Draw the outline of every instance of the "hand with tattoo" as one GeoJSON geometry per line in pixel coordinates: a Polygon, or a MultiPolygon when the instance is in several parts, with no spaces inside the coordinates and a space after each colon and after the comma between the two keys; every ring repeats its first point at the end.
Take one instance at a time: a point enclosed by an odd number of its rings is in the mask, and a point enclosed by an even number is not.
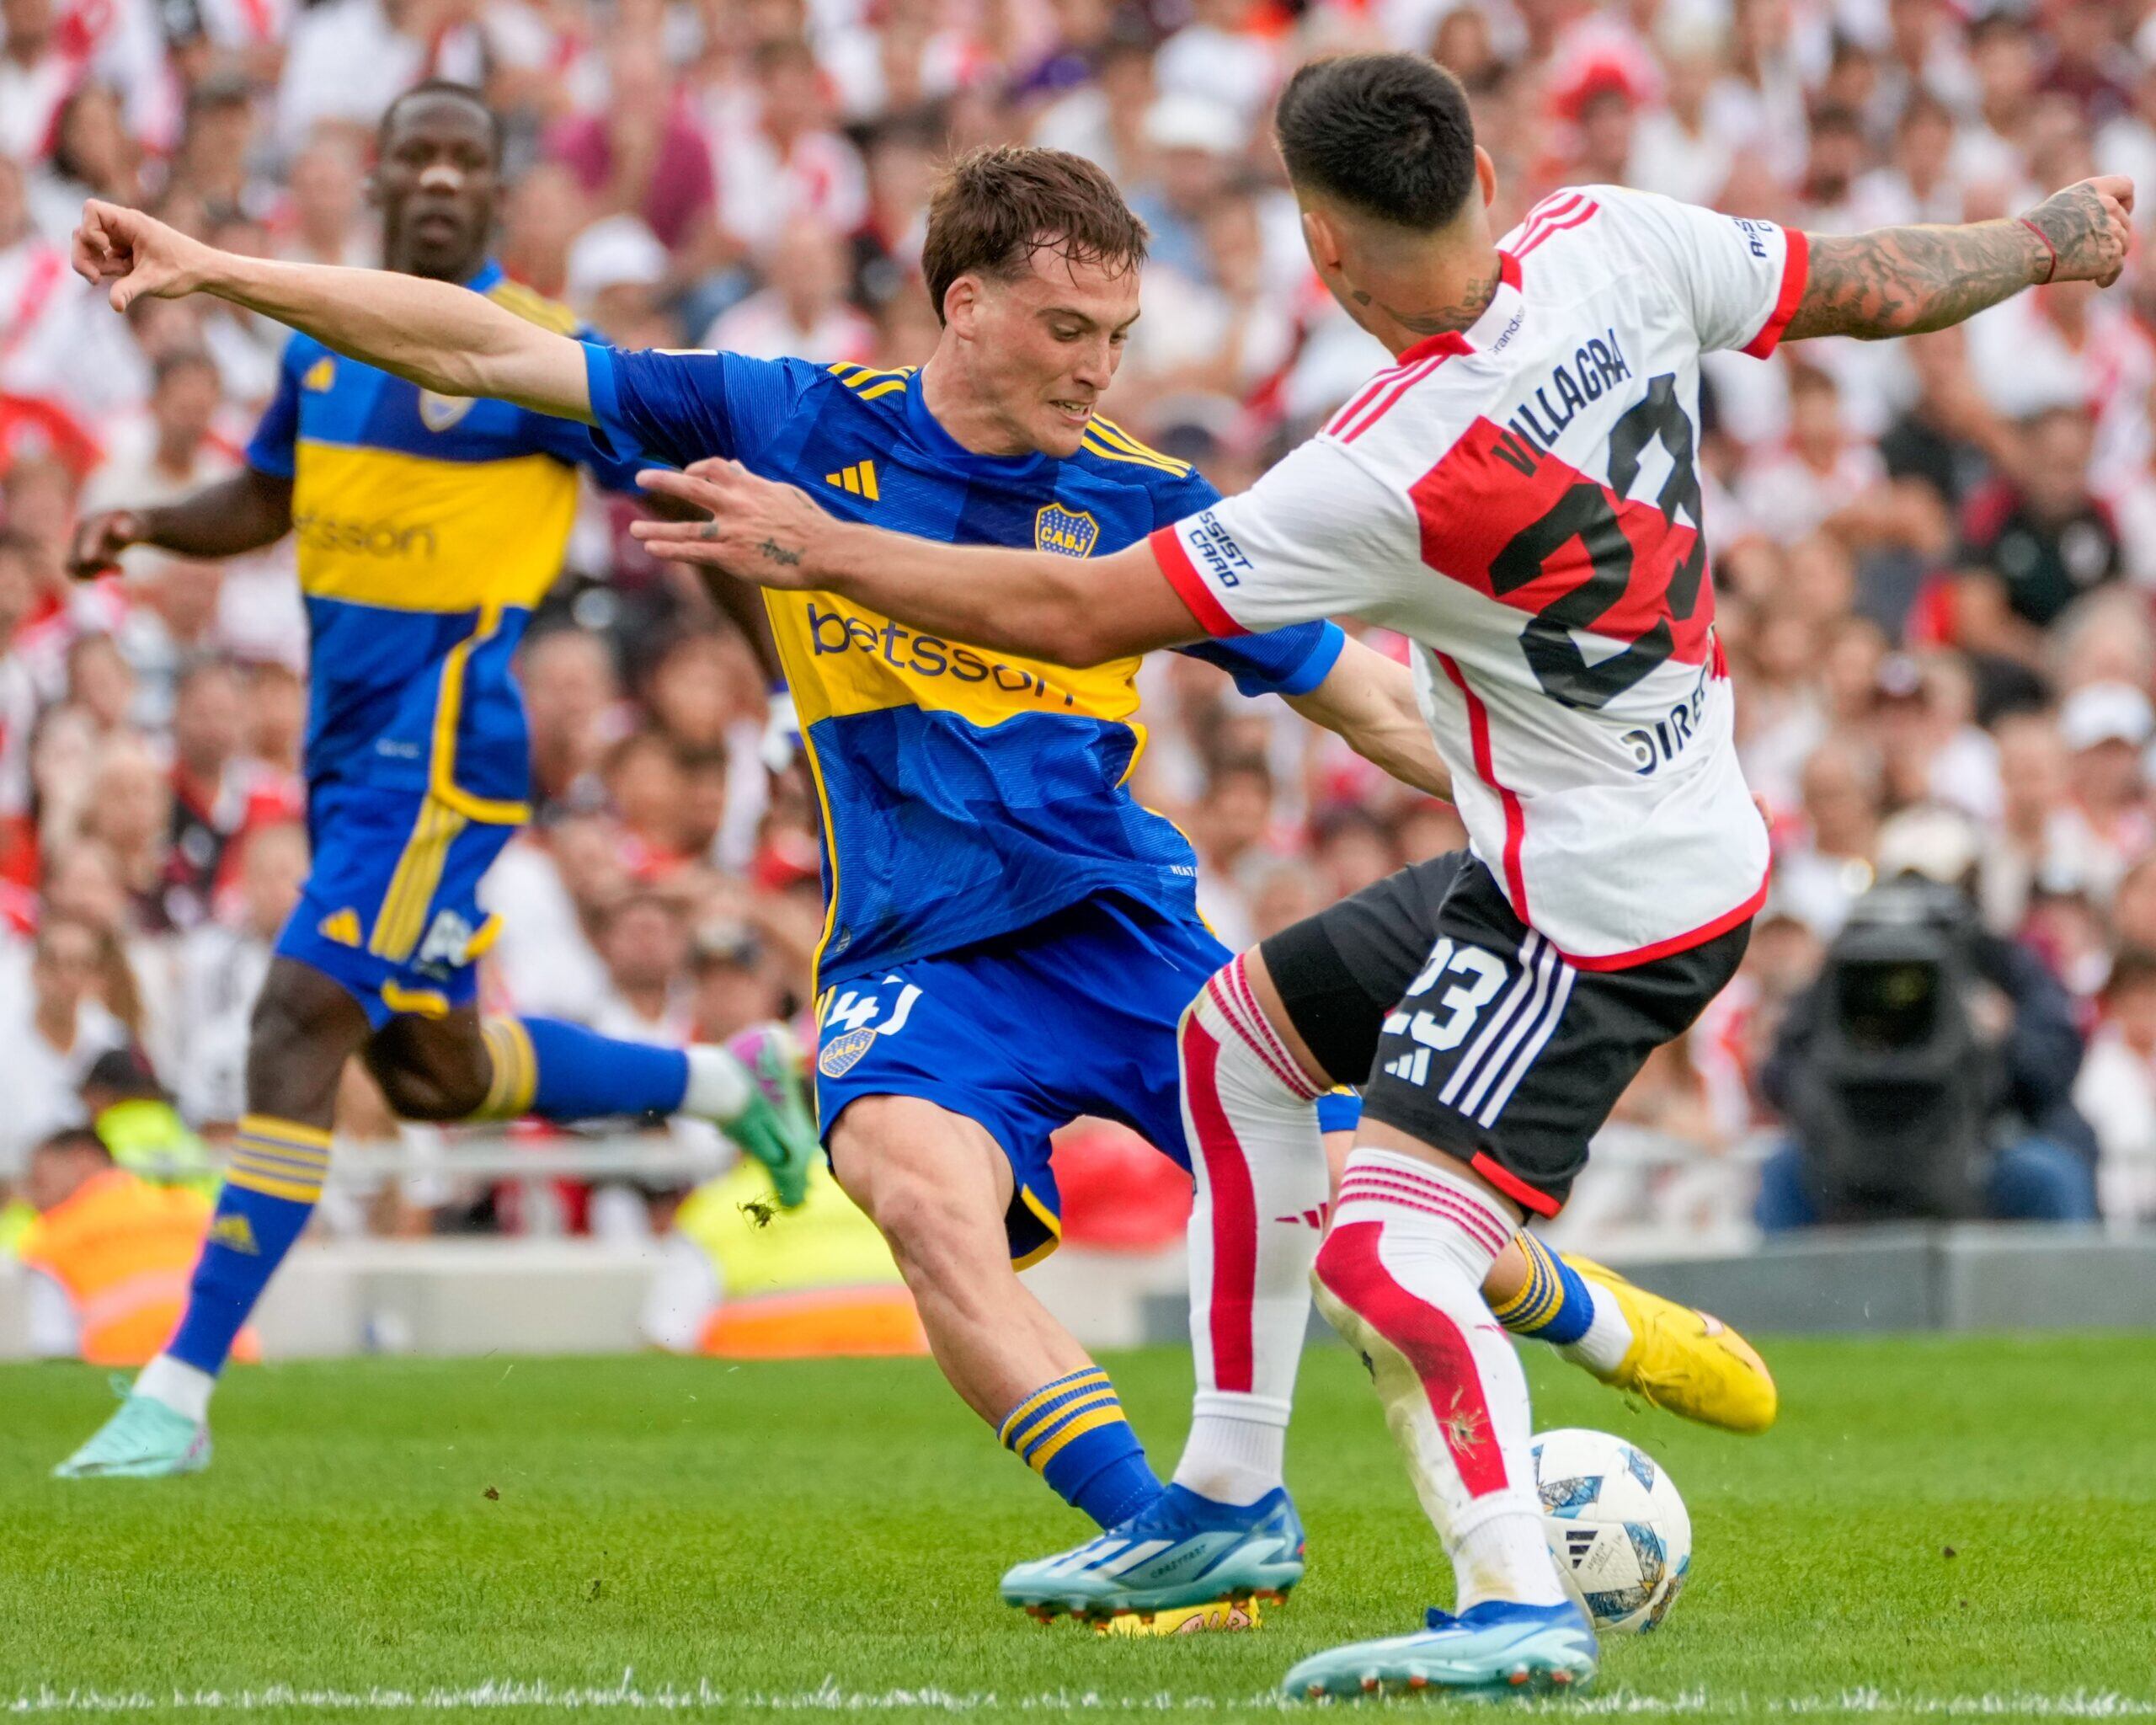
{"type": "Polygon", "coordinates": [[[819,587],[819,552],[843,526],[798,488],[761,479],[733,461],[707,458],[680,472],[659,468],[638,474],[641,487],[709,512],[709,518],[690,521],[643,520],[632,523],[631,531],[657,558],[714,568],[759,586],[803,590],[819,587]]]}
{"type": "Polygon", "coordinates": [[[2112,174],[2085,180],[2056,193],[2020,218],[2049,243],[2057,258],[2057,267],[2047,280],[2063,281],[2087,280],[2108,287],[2122,271],[2130,241],[2133,188],[2130,179],[2112,174]]]}

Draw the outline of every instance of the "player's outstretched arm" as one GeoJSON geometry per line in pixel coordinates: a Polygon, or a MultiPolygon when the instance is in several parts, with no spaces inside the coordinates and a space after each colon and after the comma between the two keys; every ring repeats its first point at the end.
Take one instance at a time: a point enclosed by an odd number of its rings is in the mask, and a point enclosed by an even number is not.
{"type": "Polygon", "coordinates": [[[1349,638],[1326,678],[1306,695],[1284,697],[1301,716],[1340,735],[1356,752],[1396,779],[1444,800],[1452,800],[1451,777],[1417,702],[1412,673],[1406,665],[1349,638]]]}
{"type": "Polygon", "coordinates": [[[632,523],[631,531],[658,557],[720,569],[761,587],[835,593],[917,629],[969,644],[1076,667],[1206,638],[1207,632],[1167,580],[1146,541],[1105,558],[1081,560],[1053,553],[980,546],[958,547],[839,521],[796,488],[761,479],[732,461],[706,460],[680,472],[655,468],[638,476],[642,487],[708,510],[712,518],[701,522],[648,521],[632,523]]]}
{"type": "Polygon", "coordinates": [[[141,212],[93,199],[87,203],[72,246],[74,268],[93,284],[104,286],[115,312],[143,296],[179,298],[200,291],[275,318],[343,353],[443,394],[498,398],[546,413],[588,420],[591,418],[583,350],[574,339],[541,328],[462,286],[387,271],[286,263],[241,256],[204,245],[141,212]]]}
{"type": "Polygon", "coordinates": [[[1805,288],[1783,339],[1839,334],[1876,339],[1922,333],[1956,324],[2028,287],[2055,281],[2091,280],[2107,286],[2121,275],[2128,248],[2134,193],[2130,179],[2103,175],[2059,190],[2023,216],[1956,226],[1920,226],[1882,229],[1853,236],[1808,236],[1809,264],[1805,288]]]}
{"type": "Polygon", "coordinates": [[[76,579],[90,579],[114,569],[121,553],[136,544],[147,544],[191,558],[214,558],[237,555],[271,544],[291,529],[292,481],[250,467],[169,502],[150,507],[102,510],[85,517],[77,526],[70,547],[67,573],[76,579]]]}

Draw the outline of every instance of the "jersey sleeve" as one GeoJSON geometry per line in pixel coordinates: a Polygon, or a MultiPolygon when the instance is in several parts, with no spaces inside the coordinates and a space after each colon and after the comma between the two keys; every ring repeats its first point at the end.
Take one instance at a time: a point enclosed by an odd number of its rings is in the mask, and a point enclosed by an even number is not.
{"type": "Polygon", "coordinates": [[[1702,350],[1737,350],[1761,359],[1771,355],[1798,307],[1807,277],[1809,245],[1805,233],[1763,220],[1731,216],[1657,195],[1618,188],[1595,188],[1593,195],[1625,238],[1674,294],[1698,334],[1702,350]]]}
{"type": "Polygon", "coordinates": [[[1412,505],[1330,440],[1318,437],[1299,446],[1249,489],[1155,531],[1150,542],[1164,574],[1209,635],[1218,639],[1247,636],[1345,614],[1383,617],[1419,569],[1419,537],[1412,505]]]}
{"type": "MultiPolygon", "coordinates": [[[[1296,624],[1257,634],[1193,644],[1177,650],[1218,665],[1232,676],[1240,692],[1251,698],[1269,694],[1295,697],[1312,692],[1330,673],[1344,645],[1344,633],[1330,621],[1296,624]]],[[[1221,498],[1211,483],[1193,471],[1155,494],[1155,525],[1159,526],[1219,504],[1221,498]]]]}
{"type": "Polygon", "coordinates": [[[794,409],[817,368],[796,360],[763,360],[719,351],[616,350],[595,340],[584,343],[593,426],[589,435],[604,457],[633,458],[639,451],[669,465],[683,466],[709,457],[735,457],[764,446],[794,409]]]}
{"type": "MultiPolygon", "coordinates": [[[[615,437],[599,438],[581,421],[526,410],[525,416],[526,433],[534,448],[586,471],[603,490],[624,494],[637,492],[637,472],[655,463],[640,444],[629,445],[615,437]]],[[[573,335],[580,344],[596,344],[614,351],[604,334],[586,325],[579,325],[573,335]]]]}
{"type": "Polygon", "coordinates": [[[244,458],[249,467],[265,474],[289,480],[295,476],[301,385],[298,350],[304,338],[295,335],[288,339],[280,360],[275,387],[245,451],[244,458]]]}

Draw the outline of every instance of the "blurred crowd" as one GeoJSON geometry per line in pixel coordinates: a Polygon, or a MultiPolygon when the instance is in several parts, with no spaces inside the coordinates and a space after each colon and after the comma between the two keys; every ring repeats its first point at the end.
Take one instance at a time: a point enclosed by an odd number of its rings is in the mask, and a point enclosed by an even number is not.
{"type": "MultiPolygon", "coordinates": [[[[85,195],[135,202],[221,246],[301,259],[372,264],[379,237],[365,193],[373,126],[389,98],[427,76],[478,84],[507,117],[511,164],[498,250],[510,275],[569,304],[617,342],[899,366],[920,363],[937,334],[917,273],[925,201],[942,156],[990,140],[1054,144],[1105,163],[1152,227],[1144,313],[1107,409],[1233,492],[1343,400],[1383,358],[1311,277],[1264,122],[1283,71],[1315,52],[1372,44],[1429,52],[1460,75],[1499,174],[1502,227],[1556,184],[1616,181],[1818,231],[2001,215],[2099,170],[2156,181],[2156,6],[2148,0],[1644,0],[1601,7],[1556,0],[0,0],[0,1180],[47,1134],[85,1118],[83,1081],[101,1055],[136,1049],[188,1124],[213,1139],[237,1116],[248,1005],[307,862],[299,770],[306,635],[287,551],[214,566],[131,552],[123,578],[71,587],[63,551],[83,510],[165,499],[232,470],[273,380],[281,330],[220,303],[145,302],[117,318],[67,269],[66,240],[85,195]]],[[[2034,957],[2061,991],[2074,1056],[2056,1076],[2108,1214],[2156,1218],[2156,265],[2144,246],[2118,288],[2047,287],[1952,331],[1901,344],[1815,343],[1708,360],[1701,444],[1721,637],[1736,672],[1744,761],[1774,828],[1775,885],[1742,975],[1693,1036],[1657,1058],[1620,1113],[1622,1126],[1704,1159],[1776,1130],[1764,1082],[1781,1023],[1876,880],[1908,868],[1965,888],[1987,933],[2034,957]]],[[[755,1017],[801,1008],[821,911],[814,796],[766,734],[766,688],[752,653],[691,582],[640,557],[622,506],[592,498],[523,658],[540,814],[488,883],[507,929],[487,964],[489,1001],[651,1039],[718,1039],[755,1017]]],[[[1164,654],[1146,668],[1150,728],[1138,793],[1181,820],[1202,855],[1204,911],[1238,945],[1463,837],[1450,812],[1389,784],[1275,703],[1246,703],[1208,666],[1164,654]]],[[[498,1192],[444,1189],[379,1208],[376,1226],[515,1226],[498,1192]]],[[[342,1125],[361,1139],[399,1130],[355,1077],[342,1125]]]]}

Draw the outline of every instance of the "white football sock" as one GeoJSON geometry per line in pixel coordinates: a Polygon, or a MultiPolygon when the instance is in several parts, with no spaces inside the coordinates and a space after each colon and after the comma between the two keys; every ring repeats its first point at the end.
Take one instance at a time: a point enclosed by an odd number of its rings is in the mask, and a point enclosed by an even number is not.
{"type": "Polygon", "coordinates": [[[1227,1503],[1251,1504],[1282,1483],[1282,1451],[1310,1311],[1310,1271],[1320,1243],[1330,1183],[1315,1102],[1324,1087],[1305,1075],[1257,1006],[1239,956],[1209,980],[1179,1031],[1185,1125],[1196,1194],[1188,1230],[1192,1333],[1198,1388],[1192,1429],[1173,1480],[1187,1489],[1227,1503]]]}
{"type": "Polygon", "coordinates": [[[689,1076],[680,1111],[696,1117],[723,1123],[736,1119],[748,1107],[755,1094],[755,1080],[738,1060],[724,1048],[713,1045],[692,1045],[686,1050],[689,1076]]]}
{"type": "Polygon", "coordinates": [[[1512,1343],[1480,1295],[1482,1281],[1518,1224],[1484,1190],[1416,1157],[1358,1146],[1350,1158],[1315,1277],[1320,1306],[1342,1336],[1364,1355],[1419,1496],[1455,1567],[1458,1611],[1489,1599],[1556,1605],[1566,1596],[1544,1540],[1529,1450],[1530,1420],[1526,1381],[1512,1343]]]}
{"type": "Polygon", "coordinates": [[[161,1353],[145,1366],[132,1386],[133,1392],[156,1400],[198,1424],[205,1422],[209,1402],[216,1381],[211,1374],[161,1353]]]}
{"type": "Polygon", "coordinates": [[[1593,1315],[1588,1330],[1573,1343],[1560,1345],[1556,1351],[1563,1358],[1604,1378],[1615,1371],[1635,1339],[1630,1325],[1609,1290],[1582,1277],[1593,1303],[1593,1315]]]}

